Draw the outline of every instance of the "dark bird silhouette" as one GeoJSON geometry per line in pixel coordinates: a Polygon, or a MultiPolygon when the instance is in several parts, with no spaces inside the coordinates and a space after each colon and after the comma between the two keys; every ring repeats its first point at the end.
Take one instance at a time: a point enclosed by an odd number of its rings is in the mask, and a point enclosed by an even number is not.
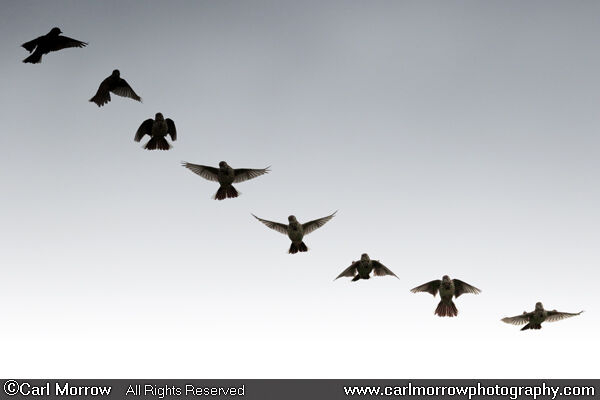
{"type": "Polygon", "coordinates": [[[187,168],[196,174],[208,180],[219,182],[220,186],[214,197],[215,200],[223,200],[227,198],[233,198],[238,197],[239,193],[232,184],[246,181],[270,172],[269,167],[261,169],[252,169],[244,168],[234,169],[228,165],[226,161],[221,161],[218,168],[202,165],[194,164],[186,162],[182,162],[182,166],[187,168]]]}
{"type": "Polygon", "coordinates": [[[141,102],[142,100],[125,80],[120,77],[120,70],[115,69],[110,76],[102,81],[96,93],[89,101],[95,103],[100,107],[107,103],[111,100],[110,92],[123,97],[127,97],[141,102]]]}
{"type": "Polygon", "coordinates": [[[530,329],[541,329],[543,321],[552,322],[575,316],[580,315],[583,311],[576,313],[559,312],[556,310],[549,311],[545,310],[541,302],[536,302],[535,309],[533,312],[528,312],[524,311],[522,315],[511,317],[506,317],[501,320],[508,324],[518,325],[527,324],[520,330],[522,331],[530,329]]]}
{"type": "Polygon", "coordinates": [[[341,277],[353,277],[352,281],[357,281],[361,279],[370,279],[370,273],[373,272],[374,276],[384,276],[389,275],[398,278],[394,273],[377,260],[371,260],[367,253],[362,253],[360,261],[355,261],[339,275],[333,280],[337,280],[341,277]]]}
{"type": "Polygon", "coordinates": [[[281,233],[287,234],[292,242],[290,247],[288,253],[293,254],[300,252],[305,252],[309,250],[303,241],[303,237],[308,234],[321,227],[326,223],[333,218],[337,211],[328,216],[307,222],[303,224],[299,223],[294,215],[290,215],[288,218],[289,223],[286,224],[274,222],[262,219],[252,214],[257,219],[268,227],[281,233]]]}
{"type": "Polygon", "coordinates": [[[165,119],[162,113],[156,113],[155,119],[147,119],[141,124],[136,133],[134,139],[137,142],[141,142],[140,141],[144,135],[150,136],[150,140],[146,144],[144,148],[148,150],[169,150],[171,146],[166,139],[167,133],[173,141],[177,141],[177,133],[175,123],[169,118],[165,119]]]}
{"type": "Polygon", "coordinates": [[[462,281],[457,279],[450,279],[448,275],[444,275],[442,280],[434,280],[419,286],[410,290],[414,293],[421,292],[427,292],[431,294],[435,297],[438,292],[440,293],[441,300],[436,309],[435,314],[441,317],[457,317],[458,311],[451,297],[458,297],[465,293],[479,294],[481,290],[462,281]]]}
{"type": "Polygon", "coordinates": [[[88,43],[60,35],[62,32],[59,28],[55,27],[47,34],[39,37],[23,44],[21,46],[31,53],[27,58],[22,61],[25,63],[40,63],[43,55],[67,48],[72,48],[77,47],[79,48],[87,46],[88,43]]]}

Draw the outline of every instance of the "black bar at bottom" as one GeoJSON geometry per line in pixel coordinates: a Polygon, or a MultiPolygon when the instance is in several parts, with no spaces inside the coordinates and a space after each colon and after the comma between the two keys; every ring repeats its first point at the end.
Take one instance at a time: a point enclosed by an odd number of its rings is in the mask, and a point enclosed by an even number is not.
{"type": "Polygon", "coordinates": [[[263,400],[267,399],[316,400],[393,398],[430,399],[565,399],[592,399],[600,396],[600,379],[552,380],[483,379],[477,380],[428,380],[424,379],[408,380],[379,380],[279,379],[177,379],[170,380],[152,379],[1,379],[0,399],[122,399],[129,400],[226,399],[263,400]]]}

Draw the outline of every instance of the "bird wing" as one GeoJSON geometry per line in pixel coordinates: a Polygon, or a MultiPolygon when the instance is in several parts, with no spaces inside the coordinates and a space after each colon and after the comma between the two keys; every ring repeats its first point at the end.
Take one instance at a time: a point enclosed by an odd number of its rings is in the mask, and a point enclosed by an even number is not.
{"type": "Polygon", "coordinates": [[[384,276],[388,275],[393,276],[399,279],[393,272],[378,261],[376,260],[372,260],[373,272],[375,276],[384,276]]]}
{"type": "Polygon", "coordinates": [[[152,127],[155,120],[151,119],[147,119],[140,125],[135,135],[134,140],[134,141],[139,142],[145,134],[146,135],[151,136],[152,127]]]}
{"type": "Polygon", "coordinates": [[[89,101],[96,104],[100,107],[109,102],[110,100],[110,96],[109,89],[110,85],[109,81],[110,77],[102,81],[96,93],[89,101]]]}
{"type": "Polygon", "coordinates": [[[270,228],[276,231],[287,235],[288,231],[288,225],[271,221],[265,220],[258,217],[253,214],[252,213],[253,216],[265,225],[270,228]]]}
{"type": "Polygon", "coordinates": [[[39,42],[38,42],[41,37],[37,37],[39,38],[34,39],[23,44],[22,45],[23,49],[24,48],[31,53],[32,52],[33,52],[38,45],[39,42]]]}
{"type": "Polygon", "coordinates": [[[50,43],[48,47],[48,51],[56,51],[67,48],[79,47],[79,48],[87,46],[88,43],[84,42],[64,36],[58,36],[50,43]]]}
{"type": "Polygon", "coordinates": [[[530,318],[533,314],[534,313],[527,313],[525,312],[521,315],[520,315],[512,317],[506,317],[501,320],[503,322],[508,323],[506,324],[520,325],[524,324],[528,322],[529,322],[530,318]]]}
{"type": "Polygon", "coordinates": [[[141,102],[142,99],[135,92],[131,87],[125,80],[121,78],[118,82],[111,90],[115,94],[123,97],[127,97],[141,102]]]}
{"type": "Polygon", "coordinates": [[[168,132],[171,137],[172,140],[175,141],[177,140],[177,133],[175,124],[173,120],[169,118],[168,117],[165,121],[167,125],[168,129],[168,132]]]}
{"type": "Polygon", "coordinates": [[[218,174],[219,170],[216,168],[208,166],[200,165],[184,162],[182,162],[182,165],[203,178],[212,181],[218,181],[218,174]]]}
{"type": "Polygon", "coordinates": [[[357,267],[359,263],[359,261],[353,261],[352,264],[336,277],[334,280],[336,280],[342,277],[353,277],[356,275],[357,271],[357,267]]]}
{"type": "Polygon", "coordinates": [[[234,169],[234,183],[237,183],[246,181],[257,177],[267,173],[271,170],[269,170],[270,166],[262,169],[248,169],[244,168],[238,169],[234,169]]]}
{"type": "Polygon", "coordinates": [[[559,312],[555,310],[551,311],[548,311],[547,314],[545,321],[549,322],[553,322],[579,315],[584,311],[580,311],[579,313],[573,313],[559,312]]]}
{"type": "Polygon", "coordinates": [[[478,294],[482,291],[481,290],[460,280],[456,279],[453,279],[453,281],[455,289],[455,297],[457,298],[461,295],[467,293],[478,294]]]}
{"type": "Polygon", "coordinates": [[[337,212],[336,210],[334,213],[328,216],[324,217],[314,220],[302,224],[304,235],[306,235],[321,227],[334,217],[337,212]]]}
{"type": "Polygon", "coordinates": [[[441,284],[441,280],[434,280],[429,282],[411,289],[411,292],[415,293],[420,292],[427,292],[433,295],[435,297],[437,293],[441,284]]]}

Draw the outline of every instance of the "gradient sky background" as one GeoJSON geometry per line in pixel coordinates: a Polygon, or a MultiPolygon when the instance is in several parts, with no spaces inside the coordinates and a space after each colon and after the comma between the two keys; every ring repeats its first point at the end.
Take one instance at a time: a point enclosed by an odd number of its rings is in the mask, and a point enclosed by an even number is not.
{"type": "Polygon", "coordinates": [[[1,376],[147,378],[588,378],[597,377],[599,320],[600,131],[600,2],[590,1],[166,1],[2,1],[0,16],[2,138],[0,232],[1,376]],[[234,167],[273,167],[268,175],[237,185],[241,198],[219,202],[210,199],[218,187],[180,166],[181,160],[214,166],[222,159],[234,167]],[[480,296],[464,295],[456,301],[460,317],[445,320],[432,314],[440,298],[408,289],[447,274],[483,289],[480,296]],[[302,223],[340,209],[332,221],[306,238],[309,253],[288,256],[289,239],[257,222],[250,214],[281,222],[294,213],[302,223]],[[132,140],[139,124],[159,111],[176,122],[179,138],[171,152],[148,152],[132,140]],[[54,25],[90,46],[46,55],[39,66],[21,63],[28,53],[19,45],[49,31],[54,25]],[[580,317],[544,325],[543,330],[523,332],[499,319],[532,310],[536,301],[565,312],[587,311],[580,317]],[[145,102],[116,97],[102,109],[87,101],[115,67],[145,102]],[[335,277],[365,251],[399,275],[354,283],[335,277]]]}

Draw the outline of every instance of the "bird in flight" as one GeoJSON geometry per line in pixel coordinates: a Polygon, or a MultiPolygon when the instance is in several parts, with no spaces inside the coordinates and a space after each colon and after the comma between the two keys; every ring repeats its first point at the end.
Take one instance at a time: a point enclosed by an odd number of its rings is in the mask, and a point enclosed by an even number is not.
{"type": "Polygon", "coordinates": [[[110,92],[123,97],[127,97],[141,102],[142,100],[125,80],[120,77],[120,70],[115,69],[110,76],[102,81],[96,93],[89,101],[95,103],[100,107],[107,103],[111,100],[110,92]]]}
{"type": "Polygon", "coordinates": [[[143,136],[146,135],[150,136],[150,140],[145,144],[144,148],[148,150],[169,150],[171,146],[166,139],[167,133],[173,141],[177,141],[177,134],[174,121],[169,118],[165,119],[162,113],[156,113],[154,120],[150,118],[144,121],[140,126],[135,134],[134,141],[140,142],[143,136]]]}
{"type": "Polygon", "coordinates": [[[353,277],[352,282],[362,279],[370,279],[370,273],[373,272],[374,276],[382,276],[389,275],[398,278],[393,272],[377,260],[371,260],[367,253],[362,253],[360,261],[352,261],[354,262],[333,280],[336,280],[342,277],[353,277]]]}
{"type": "Polygon", "coordinates": [[[288,253],[293,254],[300,252],[305,252],[309,250],[303,241],[303,237],[308,234],[321,227],[335,216],[336,212],[328,216],[307,222],[303,224],[299,223],[294,215],[290,215],[288,218],[288,224],[274,222],[262,219],[253,214],[253,216],[268,227],[288,236],[292,242],[290,247],[288,253]]]}
{"type": "Polygon", "coordinates": [[[441,317],[457,317],[458,311],[452,299],[454,297],[458,298],[461,295],[465,293],[479,294],[481,290],[462,281],[457,279],[450,279],[449,275],[444,275],[441,280],[434,280],[419,286],[410,290],[414,293],[421,292],[427,292],[431,294],[435,297],[438,292],[440,293],[441,300],[436,309],[435,314],[441,317]]]}
{"type": "Polygon", "coordinates": [[[530,329],[540,329],[542,328],[541,324],[546,321],[549,322],[553,322],[579,315],[584,311],[573,313],[560,312],[556,310],[549,311],[545,310],[541,302],[536,302],[535,309],[533,312],[528,312],[524,311],[522,315],[511,317],[506,317],[501,320],[508,324],[518,325],[527,324],[520,330],[522,331],[530,329]]]}
{"type": "Polygon", "coordinates": [[[218,168],[202,165],[194,164],[182,161],[182,165],[205,179],[218,182],[220,186],[214,197],[215,200],[223,200],[227,198],[233,198],[238,197],[239,193],[232,184],[246,181],[268,173],[270,166],[262,169],[254,169],[242,168],[234,169],[228,165],[226,161],[221,161],[218,168]]]}
{"type": "Polygon", "coordinates": [[[21,46],[31,53],[23,62],[36,64],[41,62],[42,56],[49,53],[67,48],[72,48],[77,47],[79,48],[87,46],[88,43],[60,35],[62,32],[58,27],[54,27],[48,34],[39,37],[23,44],[21,46]]]}

